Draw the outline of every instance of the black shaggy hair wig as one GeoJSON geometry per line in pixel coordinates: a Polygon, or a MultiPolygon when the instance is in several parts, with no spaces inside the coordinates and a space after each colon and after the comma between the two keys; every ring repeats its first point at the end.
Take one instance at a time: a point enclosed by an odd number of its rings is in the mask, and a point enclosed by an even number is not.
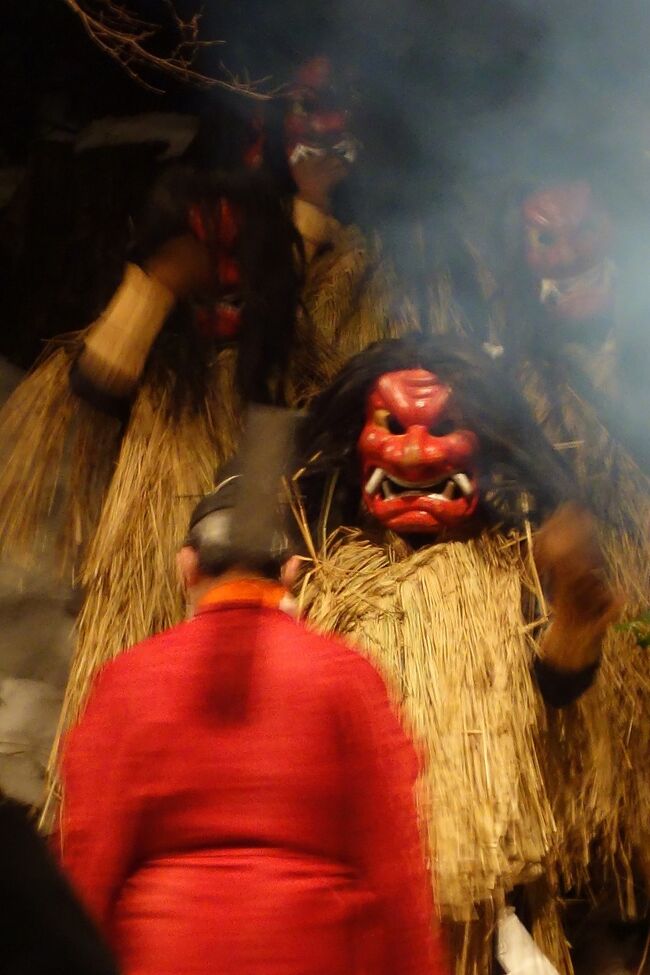
{"type": "Polygon", "coordinates": [[[259,133],[259,125],[263,127],[264,137],[261,146],[260,168],[282,194],[292,195],[296,189],[287,158],[284,129],[284,120],[287,109],[286,98],[279,97],[260,102],[234,92],[221,92],[202,114],[196,136],[184,155],[184,162],[197,171],[224,171],[233,172],[241,169],[244,154],[259,133]]]}
{"type": "MultiPolygon", "coordinates": [[[[245,401],[283,404],[282,383],[294,337],[295,324],[303,280],[302,241],[293,224],[290,197],[279,192],[277,183],[264,172],[249,171],[240,166],[236,171],[198,171],[183,167],[170,170],[158,183],[143,221],[132,258],[141,263],[167,240],[189,232],[189,212],[192,205],[198,205],[204,212],[204,224],[214,238],[219,234],[217,200],[225,197],[234,205],[241,221],[234,254],[240,268],[242,309],[241,324],[236,341],[238,346],[237,377],[239,391],[245,401]]],[[[193,328],[190,309],[185,308],[175,315],[161,334],[156,352],[163,368],[169,368],[179,376],[179,383],[191,383],[191,393],[199,404],[203,398],[208,352],[193,328]]]]}
{"type": "Polygon", "coordinates": [[[417,368],[427,369],[452,387],[462,416],[462,424],[478,435],[482,462],[480,490],[483,499],[482,518],[490,524],[510,527],[521,523],[524,510],[522,499],[527,498],[526,513],[541,520],[562,501],[577,497],[577,489],[569,470],[543,434],[524,399],[504,369],[487,356],[482,349],[454,339],[415,336],[378,342],[350,359],[330,385],[312,403],[301,440],[303,475],[302,488],[309,520],[313,523],[319,518],[326,485],[332,473],[337,472],[336,487],[332,498],[330,528],[337,524],[358,525],[360,518],[360,468],[356,447],[365,420],[366,398],[377,379],[387,372],[417,368]]]}

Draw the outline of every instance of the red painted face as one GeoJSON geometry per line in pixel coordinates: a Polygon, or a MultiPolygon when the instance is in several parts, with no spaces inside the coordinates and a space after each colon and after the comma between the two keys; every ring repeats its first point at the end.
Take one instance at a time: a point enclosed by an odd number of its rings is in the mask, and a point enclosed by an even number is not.
{"type": "Polygon", "coordinates": [[[241,317],[241,301],[240,296],[241,280],[240,269],[234,256],[234,252],[239,229],[239,218],[235,208],[226,198],[221,198],[214,212],[207,214],[205,208],[196,205],[191,208],[189,218],[190,227],[197,238],[210,246],[216,268],[217,298],[213,306],[197,308],[195,317],[197,329],[206,337],[223,341],[234,339],[238,333],[241,317]]]}
{"type": "Polygon", "coordinates": [[[539,299],[555,318],[579,321],[609,312],[613,301],[613,266],[608,257],[612,239],[612,227],[608,214],[594,199],[591,187],[585,182],[559,184],[529,196],[521,206],[525,233],[525,255],[528,266],[539,280],[539,299]]]}
{"type": "Polygon", "coordinates": [[[396,532],[434,534],[445,529],[457,529],[465,525],[475,514],[479,498],[477,483],[478,439],[471,431],[460,428],[455,416],[452,390],[431,373],[420,368],[386,373],[378,379],[368,396],[365,423],[358,444],[362,477],[362,496],[365,507],[377,521],[396,532]]]}
{"type": "Polygon", "coordinates": [[[349,165],[355,161],[358,147],[356,141],[349,131],[350,123],[350,114],[334,84],[332,66],[326,57],[316,57],[306,62],[299,70],[290,92],[290,109],[285,120],[285,135],[287,155],[292,166],[304,158],[315,156],[335,155],[349,165]]]}

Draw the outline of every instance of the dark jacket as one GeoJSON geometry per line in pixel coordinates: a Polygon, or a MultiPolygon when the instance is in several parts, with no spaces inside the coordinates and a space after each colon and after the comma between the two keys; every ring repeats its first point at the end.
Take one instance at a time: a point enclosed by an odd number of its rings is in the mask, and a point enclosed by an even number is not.
{"type": "Polygon", "coordinates": [[[67,882],[59,872],[44,842],[37,833],[25,808],[10,800],[0,799],[0,971],[5,975],[117,975],[117,968],[91,922],[74,897],[67,882]]]}

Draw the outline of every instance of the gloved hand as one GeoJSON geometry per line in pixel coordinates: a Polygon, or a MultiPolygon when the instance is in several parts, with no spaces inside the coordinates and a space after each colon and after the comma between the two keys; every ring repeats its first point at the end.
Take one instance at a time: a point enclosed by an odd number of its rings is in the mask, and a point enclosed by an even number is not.
{"type": "Polygon", "coordinates": [[[535,537],[533,553],[542,584],[549,597],[553,613],[553,623],[543,647],[543,658],[561,669],[578,670],[593,664],[598,657],[602,638],[608,626],[619,618],[623,602],[621,596],[613,590],[607,579],[605,559],[599,543],[595,519],[584,508],[573,502],[562,504],[545,523],[535,537]]]}
{"type": "Polygon", "coordinates": [[[170,290],[177,299],[181,300],[199,292],[209,290],[214,274],[214,265],[207,246],[190,233],[167,240],[144,264],[145,271],[170,290]]]}

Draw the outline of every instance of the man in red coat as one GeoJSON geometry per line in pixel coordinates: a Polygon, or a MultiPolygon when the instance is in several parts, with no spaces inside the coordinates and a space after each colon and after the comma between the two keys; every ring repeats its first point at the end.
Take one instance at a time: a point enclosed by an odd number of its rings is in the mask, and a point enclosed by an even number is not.
{"type": "Polygon", "coordinates": [[[236,477],[199,505],[179,559],[192,619],[125,652],[101,670],[79,724],[67,735],[62,766],[64,797],[60,824],[63,862],[76,890],[114,947],[125,975],[426,975],[447,972],[435,924],[432,897],[417,825],[413,788],[418,769],[415,754],[392,709],[383,682],[367,660],[336,640],[316,635],[284,611],[287,593],[278,581],[277,560],[251,571],[224,558],[236,477]]]}

